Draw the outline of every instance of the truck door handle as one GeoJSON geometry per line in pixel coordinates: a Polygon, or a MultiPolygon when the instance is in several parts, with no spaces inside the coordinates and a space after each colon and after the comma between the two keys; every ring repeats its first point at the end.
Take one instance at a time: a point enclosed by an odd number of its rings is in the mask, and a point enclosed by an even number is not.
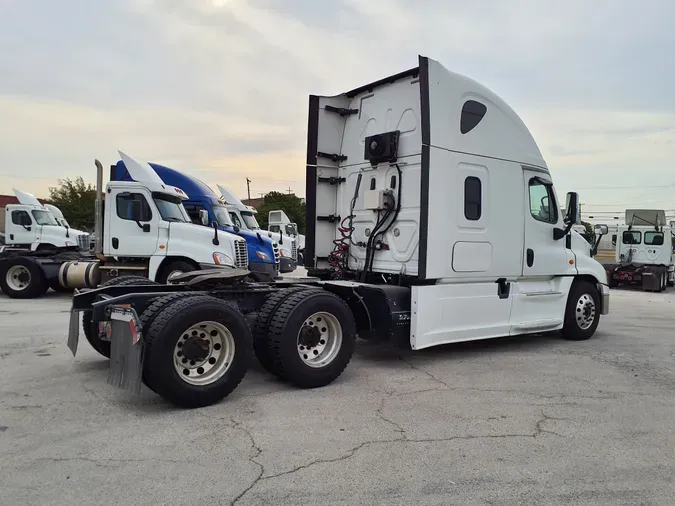
{"type": "Polygon", "coordinates": [[[532,267],[534,262],[534,252],[533,250],[528,248],[527,251],[527,265],[528,267],[532,267]]]}
{"type": "Polygon", "coordinates": [[[115,237],[113,237],[112,240],[112,245],[114,249],[118,249],[119,243],[119,239],[115,237]]]}

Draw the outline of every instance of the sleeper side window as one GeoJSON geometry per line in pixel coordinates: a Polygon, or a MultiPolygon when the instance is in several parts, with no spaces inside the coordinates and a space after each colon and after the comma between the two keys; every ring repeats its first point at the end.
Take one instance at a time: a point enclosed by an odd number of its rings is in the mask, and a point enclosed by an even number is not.
{"type": "Polygon", "coordinates": [[[121,193],[116,196],[117,216],[121,219],[134,221],[134,214],[133,209],[135,205],[140,205],[141,215],[140,222],[147,222],[152,220],[152,211],[144,195],[137,193],[121,193]]]}
{"type": "Polygon", "coordinates": [[[472,130],[481,122],[487,111],[487,107],[481,103],[473,100],[469,100],[463,104],[460,120],[460,130],[461,134],[466,134],[472,130]]]}
{"type": "Polygon", "coordinates": [[[482,210],[482,186],[481,181],[478,177],[470,176],[465,179],[464,186],[464,213],[467,220],[476,221],[481,218],[482,210]]]}
{"type": "Polygon", "coordinates": [[[558,212],[555,199],[551,185],[546,185],[536,178],[530,179],[529,188],[530,212],[534,219],[542,222],[554,224],[558,222],[558,212]]]}

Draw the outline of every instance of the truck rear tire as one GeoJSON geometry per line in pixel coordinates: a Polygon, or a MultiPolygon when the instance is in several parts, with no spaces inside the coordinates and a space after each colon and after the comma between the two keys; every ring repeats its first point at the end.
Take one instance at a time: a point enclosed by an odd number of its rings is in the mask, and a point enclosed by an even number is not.
{"type": "Polygon", "coordinates": [[[20,257],[7,259],[0,273],[0,287],[5,294],[11,298],[22,299],[36,298],[46,293],[49,289],[49,285],[46,279],[43,271],[40,265],[26,258],[20,257]]]}
{"type": "MultiPolygon", "coordinates": [[[[167,305],[178,299],[184,299],[190,296],[190,293],[178,292],[152,299],[150,303],[140,316],[140,320],[142,328],[141,330],[144,336],[154,320],[157,316],[164,308],[167,305]]],[[[146,377],[144,374],[143,381],[148,388],[155,392],[155,389],[152,385],[152,378],[146,377]]]]}
{"type": "Polygon", "coordinates": [[[277,310],[282,303],[290,296],[301,291],[311,290],[311,287],[290,287],[274,293],[268,296],[258,313],[255,324],[253,328],[253,346],[256,357],[263,368],[273,374],[278,375],[275,365],[274,359],[270,351],[268,335],[270,325],[277,310]]]}
{"type": "Polygon", "coordinates": [[[195,408],[211,405],[223,399],[237,387],[246,373],[252,350],[252,340],[251,331],[245,317],[236,306],[214,297],[199,295],[173,301],[162,308],[144,334],[145,342],[143,374],[144,380],[162,397],[174,405],[185,408],[195,408]]]}
{"type": "Polygon", "coordinates": [[[351,310],[342,299],[331,293],[324,290],[307,290],[290,295],[275,311],[269,329],[269,352],[274,361],[273,368],[280,378],[302,388],[314,388],[328,385],[340,376],[347,366],[353,354],[356,337],[356,326],[351,310]]]}
{"type": "Polygon", "coordinates": [[[598,289],[592,284],[586,281],[575,281],[572,286],[569,294],[565,312],[564,325],[561,331],[563,337],[568,340],[578,341],[589,339],[595,332],[599,323],[600,317],[600,300],[598,289]]]}
{"type": "MultiPolygon", "coordinates": [[[[104,341],[98,337],[98,326],[92,322],[92,315],[91,311],[84,311],[82,317],[82,323],[84,335],[94,350],[107,358],[110,358],[111,350],[111,346],[109,341],[104,341]]],[[[130,275],[112,278],[101,284],[99,288],[110,286],[133,286],[154,285],[158,284],[147,278],[139,276],[130,275]]]]}

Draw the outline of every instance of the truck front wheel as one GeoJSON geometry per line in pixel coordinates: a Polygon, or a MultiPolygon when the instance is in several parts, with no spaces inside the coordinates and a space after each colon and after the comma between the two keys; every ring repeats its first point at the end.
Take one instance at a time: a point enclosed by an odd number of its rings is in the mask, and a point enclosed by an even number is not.
{"type": "Polygon", "coordinates": [[[576,281],[572,286],[568,298],[565,314],[564,325],[561,332],[565,339],[577,341],[589,339],[595,332],[599,323],[600,315],[600,298],[596,286],[586,281],[576,281]]]}
{"type": "Polygon", "coordinates": [[[245,317],[236,306],[212,296],[188,296],[165,305],[157,315],[144,333],[145,342],[143,376],[145,383],[167,401],[184,408],[194,408],[212,405],[229,395],[239,384],[246,373],[251,355],[252,343],[251,332],[245,317]]]}
{"type": "Polygon", "coordinates": [[[324,290],[306,290],[291,295],[281,304],[275,312],[269,328],[269,353],[274,362],[273,369],[280,378],[303,388],[314,388],[328,385],[342,374],[351,359],[355,347],[356,327],[350,308],[343,300],[331,293],[324,290]]]}
{"type": "Polygon", "coordinates": [[[7,260],[5,265],[0,274],[0,287],[5,294],[11,298],[22,299],[35,298],[40,296],[47,292],[49,285],[42,269],[38,264],[26,258],[17,257],[12,259],[7,260]]]}
{"type": "Polygon", "coordinates": [[[176,260],[178,261],[173,261],[162,267],[158,276],[157,277],[157,282],[161,284],[167,284],[174,276],[182,274],[187,272],[191,272],[198,269],[194,265],[188,262],[180,260],[176,260]]]}

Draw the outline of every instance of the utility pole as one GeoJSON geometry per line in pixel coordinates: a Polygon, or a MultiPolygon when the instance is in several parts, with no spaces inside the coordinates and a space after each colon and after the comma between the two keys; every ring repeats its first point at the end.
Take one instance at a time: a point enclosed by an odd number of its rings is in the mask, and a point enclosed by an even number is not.
{"type": "Polygon", "coordinates": [[[247,187],[248,199],[251,200],[250,186],[251,180],[248,178],[246,178],[247,187]]]}
{"type": "Polygon", "coordinates": [[[288,191],[289,196],[292,192],[292,190],[290,186],[289,185],[288,191]]]}

